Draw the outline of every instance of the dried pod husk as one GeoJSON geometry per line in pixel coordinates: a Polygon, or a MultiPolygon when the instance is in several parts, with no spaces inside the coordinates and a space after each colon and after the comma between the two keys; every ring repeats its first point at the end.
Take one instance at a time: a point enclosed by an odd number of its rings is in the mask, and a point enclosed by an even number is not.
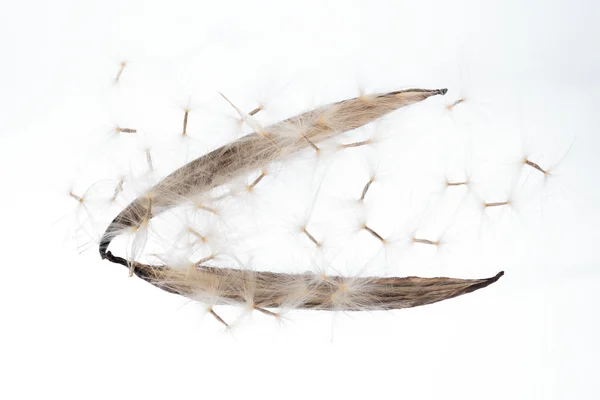
{"type": "Polygon", "coordinates": [[[128,266],[134,274],[155,286],[169,292],[212,304],[242,304],[248,302],[248,293],[251,293],[253,305],[260,308],[291,307],[301,309],[356,311],[398,309],[434,303],[480,289],[498,280],[504,273],[485,279],[473,279],[398,277],[367,277],[319,276],[312,274],[288,274],[196,265],[192,273],[164,265],[149,265],[113,255],[108,249],[112,239],[130,228],[138,226],[159,214],[199,194],[204,193],[276,161],[282,161],[303,149],[316,146],[321,142],[374,121],[399,108],[420,102],[431,96],[446,94],[446,89],[429,90],[411,89],[363,97],[358,97],[326,105],[263,128],[217,149],[194,160],[169,175],[125,208],[111,223],[102,237],[99,248],[101,257],[115,263],[128,266]]]}

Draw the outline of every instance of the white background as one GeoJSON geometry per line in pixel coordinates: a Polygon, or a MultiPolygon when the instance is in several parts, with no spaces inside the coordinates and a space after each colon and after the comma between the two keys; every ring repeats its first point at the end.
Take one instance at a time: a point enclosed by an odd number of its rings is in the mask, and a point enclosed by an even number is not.
{"type": "MultiPolygon", "coordinates": [[[[600,394],[598,378],[600,259],[597,249],[600,222],[598,181],[600,142],[597,125],[600,55],[597,51],[599,8],[594,1],[450,1],[154,2],[105,1],[101,2],[4,2],[0,14],[0,141],[2,285],[0,292],[0,394],[2,398],[383,398],[597,399],[600,394]],[[265,121],[365,91],[394,90],[403,87],[449,88],[448,99],[434,99],[422,107],[398,116],[408,148],[386,151],[419,159],[451,151],[446,145],[465,132],[476,144],[468,158],[494,160],[493,165],[512,176],[522,155],[531,153],[556,170],[546,182],[534,177],[519,184],[528,189],[513,210],[486,221],[474,236],[455,234],[455,249],[423,260],[413,253],[411,268],[386,271],[391,274],[443,275],[457,277],[486,277],[504,269],[507,276],[483,291],[430,306],[398,311],[348,315],[304,312],[292,313],[283,327],[263,315],[253,315],[232,332],[226,332],[198,306],[128,277],[124,269],[99,260],[93,242],[78,250],[71,234],[77,211],[67,194],[70,189],[82,191],[99,176],[113,179],[129,165],[117,169],[107,138],[115,124],[132,125],[151,136],[176,134],[181,128],[182,108],[191,103],[190,128],[201,144],[190,149],[194,157],[234,137],[222,115],[234,115],[214,95],[221,90],[249,110],[266,97],[265,121]],[[468,99],[457,118],[445,116],[444,104],[463,95],[468,99]],[[129,62],[117,86],[112,83],[122,60],[129,62]],[[425,124],[421,131],[402,118],[425,124]]],[[[419,169],[396,171],[411,182],[410,187],[389,185],[400,193],[419,192],[419,169]]],[[[367,166],[380,156],[366,152],[367,166]]]]}

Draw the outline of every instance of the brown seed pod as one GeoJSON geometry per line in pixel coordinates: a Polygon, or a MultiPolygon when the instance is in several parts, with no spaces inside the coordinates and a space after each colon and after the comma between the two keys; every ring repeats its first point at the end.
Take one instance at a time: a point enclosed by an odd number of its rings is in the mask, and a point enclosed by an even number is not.
{"type": "Polygon", "coordinates": [[[282,161],[303,149],[316,146],[321,142],[374,121],[399,108],[417,103],[435,95],[444,95],[447,90],[410,89],[369,96],[366,102],[362,96],[326,105],[263,128],[248,114],[241,117],[254,127],[260,127],[254,132],[194,160],[169,175],[121,211],[108,227],[102,237],[99,248],[101,257],[112,262],[128,266],[135,275],[166,291],[211,304],[247,304],[250,298],[254,308],[268,312],[265,308],[289,307],[307,309],[357,311],[398,309],[433,303],[477,290],[498,280],[502,272],[491,278],[481,279],[427,278],[407,277],[401,278],[324,276],[250,271],[242,269],[210,267],[197,262],[193,271],[184,271],[165,265],[149,265],[113,255],[108,249],[112,239],[126,231],[148,222],[151,218],[196,196],[258,169],[265,169],[271,162],[282,161]]]}

